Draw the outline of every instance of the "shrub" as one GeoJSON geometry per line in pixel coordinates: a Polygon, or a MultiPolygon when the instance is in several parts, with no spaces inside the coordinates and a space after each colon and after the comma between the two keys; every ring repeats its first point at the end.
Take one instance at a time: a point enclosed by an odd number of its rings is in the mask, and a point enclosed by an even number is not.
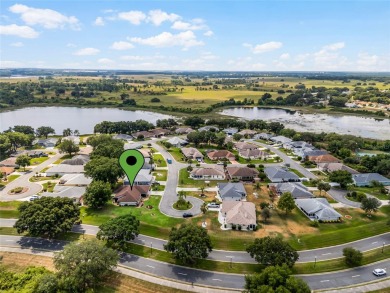
{"type": "Polygon", "coordinates": [[[255,164],[248,164],[247,167],[250,168],[255,168],[256,167],[255,164]]]}
{"type": "Polygon", "coordinates": [[[260,203],[260,207],[261,209],[268,208],[269,207],[269,203],[263,202],[260,203]]]}
{"type": "Polygon", "coordinates": [[[362,200],[367,198],[366,194],[362,193],[358,192],[360,193],[357,193],[356,198],[357,201],[361,202],[362,200]]]}
{"type": "Polygon", "coordinates": [[[316,220],[312,221],[311,220],[310,226],[315,227],[319,227],[319,222],[316,220]]]}
{"type": "Polygon", "coordinates": [[[236,225],[234,224],[232,224],[232,230],[236,230],[236,225]]]}
{"type": "Polygon", "coordinates": [[[242,228],[241,225],[238,225],[238,229],[240,232],[242,228]]]}

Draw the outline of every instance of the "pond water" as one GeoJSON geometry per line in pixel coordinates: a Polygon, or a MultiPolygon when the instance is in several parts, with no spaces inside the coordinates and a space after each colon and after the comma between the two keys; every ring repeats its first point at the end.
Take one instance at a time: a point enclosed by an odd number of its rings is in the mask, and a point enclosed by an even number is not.
{"type": "Polygon", "coordinates": [[[222,111],[221,114],[248,119],[259,119],[267,121],[275,121],[283,123],[286,128],[290,128],[297,131],[322,132],[333,132],[341,134],[349,134],[361,137],[379,139],[390,139],[390,119],[383,119],[383,120],[358,116],[344,115],[312,114],[305,114],[295,111],[288,111],[281,109],[257,108],[234,107],[222,111]]]}
{"type": "Polygon", "coordinates": [[[103,121],[135,121],[141,119],[145,120],[151,123],[156,124],[157,119],[163,119],[172,118],[172,116],[146,111],[127,111],[119,109],[109,108],[88,108],[66,107],[31,107],[5,112],[0,112],[0,132],[16,125],[28,125],[37,128],[41,126],[50,126],[54,128],[57,134],[61,134],[64,129],[69,128],[73,130],[78,130],[82,134],[89,134],[93,133],[94,126],[103,121]]]}

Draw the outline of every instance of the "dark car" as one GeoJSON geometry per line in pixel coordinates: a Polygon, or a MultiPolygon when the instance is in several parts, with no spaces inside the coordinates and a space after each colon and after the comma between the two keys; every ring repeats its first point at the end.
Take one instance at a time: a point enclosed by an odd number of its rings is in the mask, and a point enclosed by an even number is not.
{"type": "Polygon", "coordinates": [[[193,217],[193,214],[191,213],[183,213],[183,218],[186,218],[193,217]]]}

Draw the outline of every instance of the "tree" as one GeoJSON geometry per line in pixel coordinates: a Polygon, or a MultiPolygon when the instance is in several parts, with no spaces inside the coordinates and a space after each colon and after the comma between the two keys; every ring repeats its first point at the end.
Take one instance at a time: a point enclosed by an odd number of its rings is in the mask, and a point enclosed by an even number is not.
{"type": "Polygon", "coordinates": [[[271,217],[271,213],[269,209],[266,207],[262,209],[261,212],[261,216],[263,219],[263,220],[265,224],[270,217],[271,217]]]}
{"type": "Polygon", "coordinates": [[[130,241],[135,239],[139,233],[139,226],[140,222],[136,217],[130,214],[127,214],[111,219],[100,226],[99,227],[100,231],[96,234],[98,239],[107,240],[107,241],[120,246],[124,245],[126,241],[130,241]]]}
{"type": "Polygon", "coordinates": [[[58,280],[55,274],[48,273],[48,274],[43,275],[39,280],[39,281],[34,291],[36,293],[57,293],[59,288],[58,281],[58,280]]]}
{"type": "Polygon", "coordinates": [[[377,198],[373,197],[368,197],[361,200],[361,207],[369,217],[372,212],[376,213],[381,205],[381,203],[377,198]]]}
{"type": "Polygon", "coordinates": [[[27,135],[33,135],[35,134],[34,129],[34,128],[30,126],[21,125],[17,125],[13,127],[13,131],[26,134],[27,135]]]}
{"type": "Polygon", "coordinates": [[[345,261],[348,266],[360,266],[362,262],[363,254],[358,250],[351,247],[347,247],[343,249],[343,256],[345,257],[345,261]]]}
{"type": "Polygon", "coordinates": [[[285,211],[286,213],[286,214],[291,211],[295,208],[295,203],[294,199],[291,194],[292,193],[287,192],[285,193],[283,193],[279,199],[277,206],[280,209],[285,211]]]}
{"type": "Polygon", "coordinates": [[[111,197],[112,192],[110,184],[108,182],[98,181],[92,181],[92,183],[87,187],[85,195],[83,197],[85,204],[89,206],[90,207],[95,209],[103,207],[111,197]]]}
{"type": "Polygon", "coordinates": [[[63,136],[65,137],[73,135],[72,134],[72,130],[69,128],[67,128],[63,130],[63,136]]]}
{"type": "Polygon", "coordinates": [[[79,218],[79,209],[77,205],[73,203],[73,200],[69,198],[51,197],[43,197],[30,202],[24,202],[19,206],[18,210],[20,214],[18,219],[14,226],[19,234],[27,231],[30,236],[48,236],[49,238],[53,238],[57,235],[71,230],[74,224],[79,218]]]}
{"type": "Polygon", "coordinates": [[[15,132],[7,132],[6,134],[8,137],[12,147],[13,152],[14,151],[16,151],[18,147],[28,145],[30,142],[31,144],[31,138],[30,136],[23,133],[15,132]]]}
{"type": "Polygon", "coordinates": [[[47,138],[49,134],[54,134],[55,132],[55,131],[52,127],[46,126],[41,126],[36,129],[36,135],[39,137],[45,136],[43,137],[47,138]]]}
{"type": "Polygon", "coordinates": [[[348,171],[343,170],[339,170],[337,171],[331,172],[329,175],[329,179],[331,182],[335,182],[339,183],[342,188],[346,188],[347,185],[351,183],[353,183],[352,176],[348,171]]]}
{"type": "Polygon", "coordinates": [[[19,156],[18,156],[15,163],[20,166],[24,168],[25,171],[25,167],[30,165],[30,162],[31,158],[29,156],[25,155],[21,155],[19,156]]]}
{"type": "Polygon", "coordinates": [[[71,243],[65,246],[63,251],[56,253],[54,257],[54,264],[56,269],[57,269],[61,287],[67,292],[84,292],[88,289],[94,287],[101,282],[104,277],[115,267],[119,259],[117,252],[110,248],[105,247],[104,244],[95,239],[94,239],[71,243]]]}
{"type": "Polygon", "coordinates": [[[257,273],[250,275],[245,275],[245,293],[267,293],[271,292],[290,293],[310,293],[311,290],[307,284],[301,279],[291,276],[291,271],[286,264],[281,266],[271,266],[264,269],[261,273],[257,273]]]}
{"type": "Polygon", "coordinates": [[[79,146],[76,145],[73,141],[66,139],[65,138],[58,146],[60,152],[64,153],[68,153],[70,157],[73,153],[77,153],[79,150],[79,146]]]}
{"type": "Polygon", "coordinates": [[[12,146],[10,141],[7,135],[0,134],[0,158],[2,158],[8,154],[11,150],[11,146],[12,146]]]}
{"type": "Polygon", "coordinates": [[[192,264],[196,262],[196,259],[205,259],[212,250],[212,246],[210,237],[207,232],[207,230],[199,226],[182,224],[179,228],[173,227],[170,233],[168,243],[164,247],[165,250],[172,253],[174,258],[185,264],[192,264]]]}
{"type": "Polygon", "coordinates": [[[111,137],[111,140],[102,142],[96,146],[95,145],[94,149],[91,154],[91,158],[102,156],[104,157],[115,158],[119,158],[122,153],[124,150],[124,143],[122,140],[112,139],[111,137]]]}
{"type": "Polygon", "coordinates": [[[320,181],[322,182],[318,182],[317,187],[320,192],[320,197],[322,194],[322,190],[326,191],[325,192],[329,191],[331,187],[328,183],[324,182],[320,181]]]}
{"type": "Polygon", "coordinates": [[[86,164],[84,169],[85,171],[85,175],[92,178],[97,181],[101,181],[108,182],[112,184],[116,183],[118,179],[124,175],[122,168],[119,165],[118,159],[114,158],[101,157],[97,157],[92,159],[86,164]]]}
{"type": "Polygon", "coordinates": [[[236,133],[233,135],[233,139],[236,141],[240,141],[243,137],[244,136],[238,133],[236,133]]]}
{"type": "Polygon", "coordinates": [[[279,265],[286,264],[290,267],[292,267],[299,257],[298,253],[288,243],[283,241],[282,237],[272,237],[268,236],[263,238],[256,238],[253,244],[247,247],[247,251],[253,259],[254,258],[259,263],[265,265],[279,265]]]}

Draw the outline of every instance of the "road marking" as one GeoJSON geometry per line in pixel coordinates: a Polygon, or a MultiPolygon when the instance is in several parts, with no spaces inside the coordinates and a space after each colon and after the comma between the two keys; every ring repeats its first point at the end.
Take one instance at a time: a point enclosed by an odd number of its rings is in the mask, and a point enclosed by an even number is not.
{"type": "Polygon", "coordinates": [[[378,243],[377,240],[376,242],[372,242],[372,244],[374,244],[378,243]]]}
{"type": "Polygon", "coordinates": [[[353,276],[351,277],[353,278],[361,276],[359,275],[355,275],[353,276]]]}
{"type": "Polygon", "coordinates": [[[187,276],[187,274],[183,273],[179,273],[181,272],[177,273],[184,276],[187,276]]]}
{"type": "Polygon", "coordinates": [[[223,281],[220,279],[211,279],[214,281],[223,281]]]}
{"type": "Polygon", "coordinates": [[[323,281],[319,281],[322,282],[328,282],[330,280],[321,280],[323,281]]]}
{"type": "Polygon", "coordinates": [[[325,254],[321,254],[324,255],[328,255],[332,253],[323,253],[325,254]]]}
{"type": "Polygon", "coordinates": [[[156,267],[149,265],[146,266],[154,269],[156,267]]]}

